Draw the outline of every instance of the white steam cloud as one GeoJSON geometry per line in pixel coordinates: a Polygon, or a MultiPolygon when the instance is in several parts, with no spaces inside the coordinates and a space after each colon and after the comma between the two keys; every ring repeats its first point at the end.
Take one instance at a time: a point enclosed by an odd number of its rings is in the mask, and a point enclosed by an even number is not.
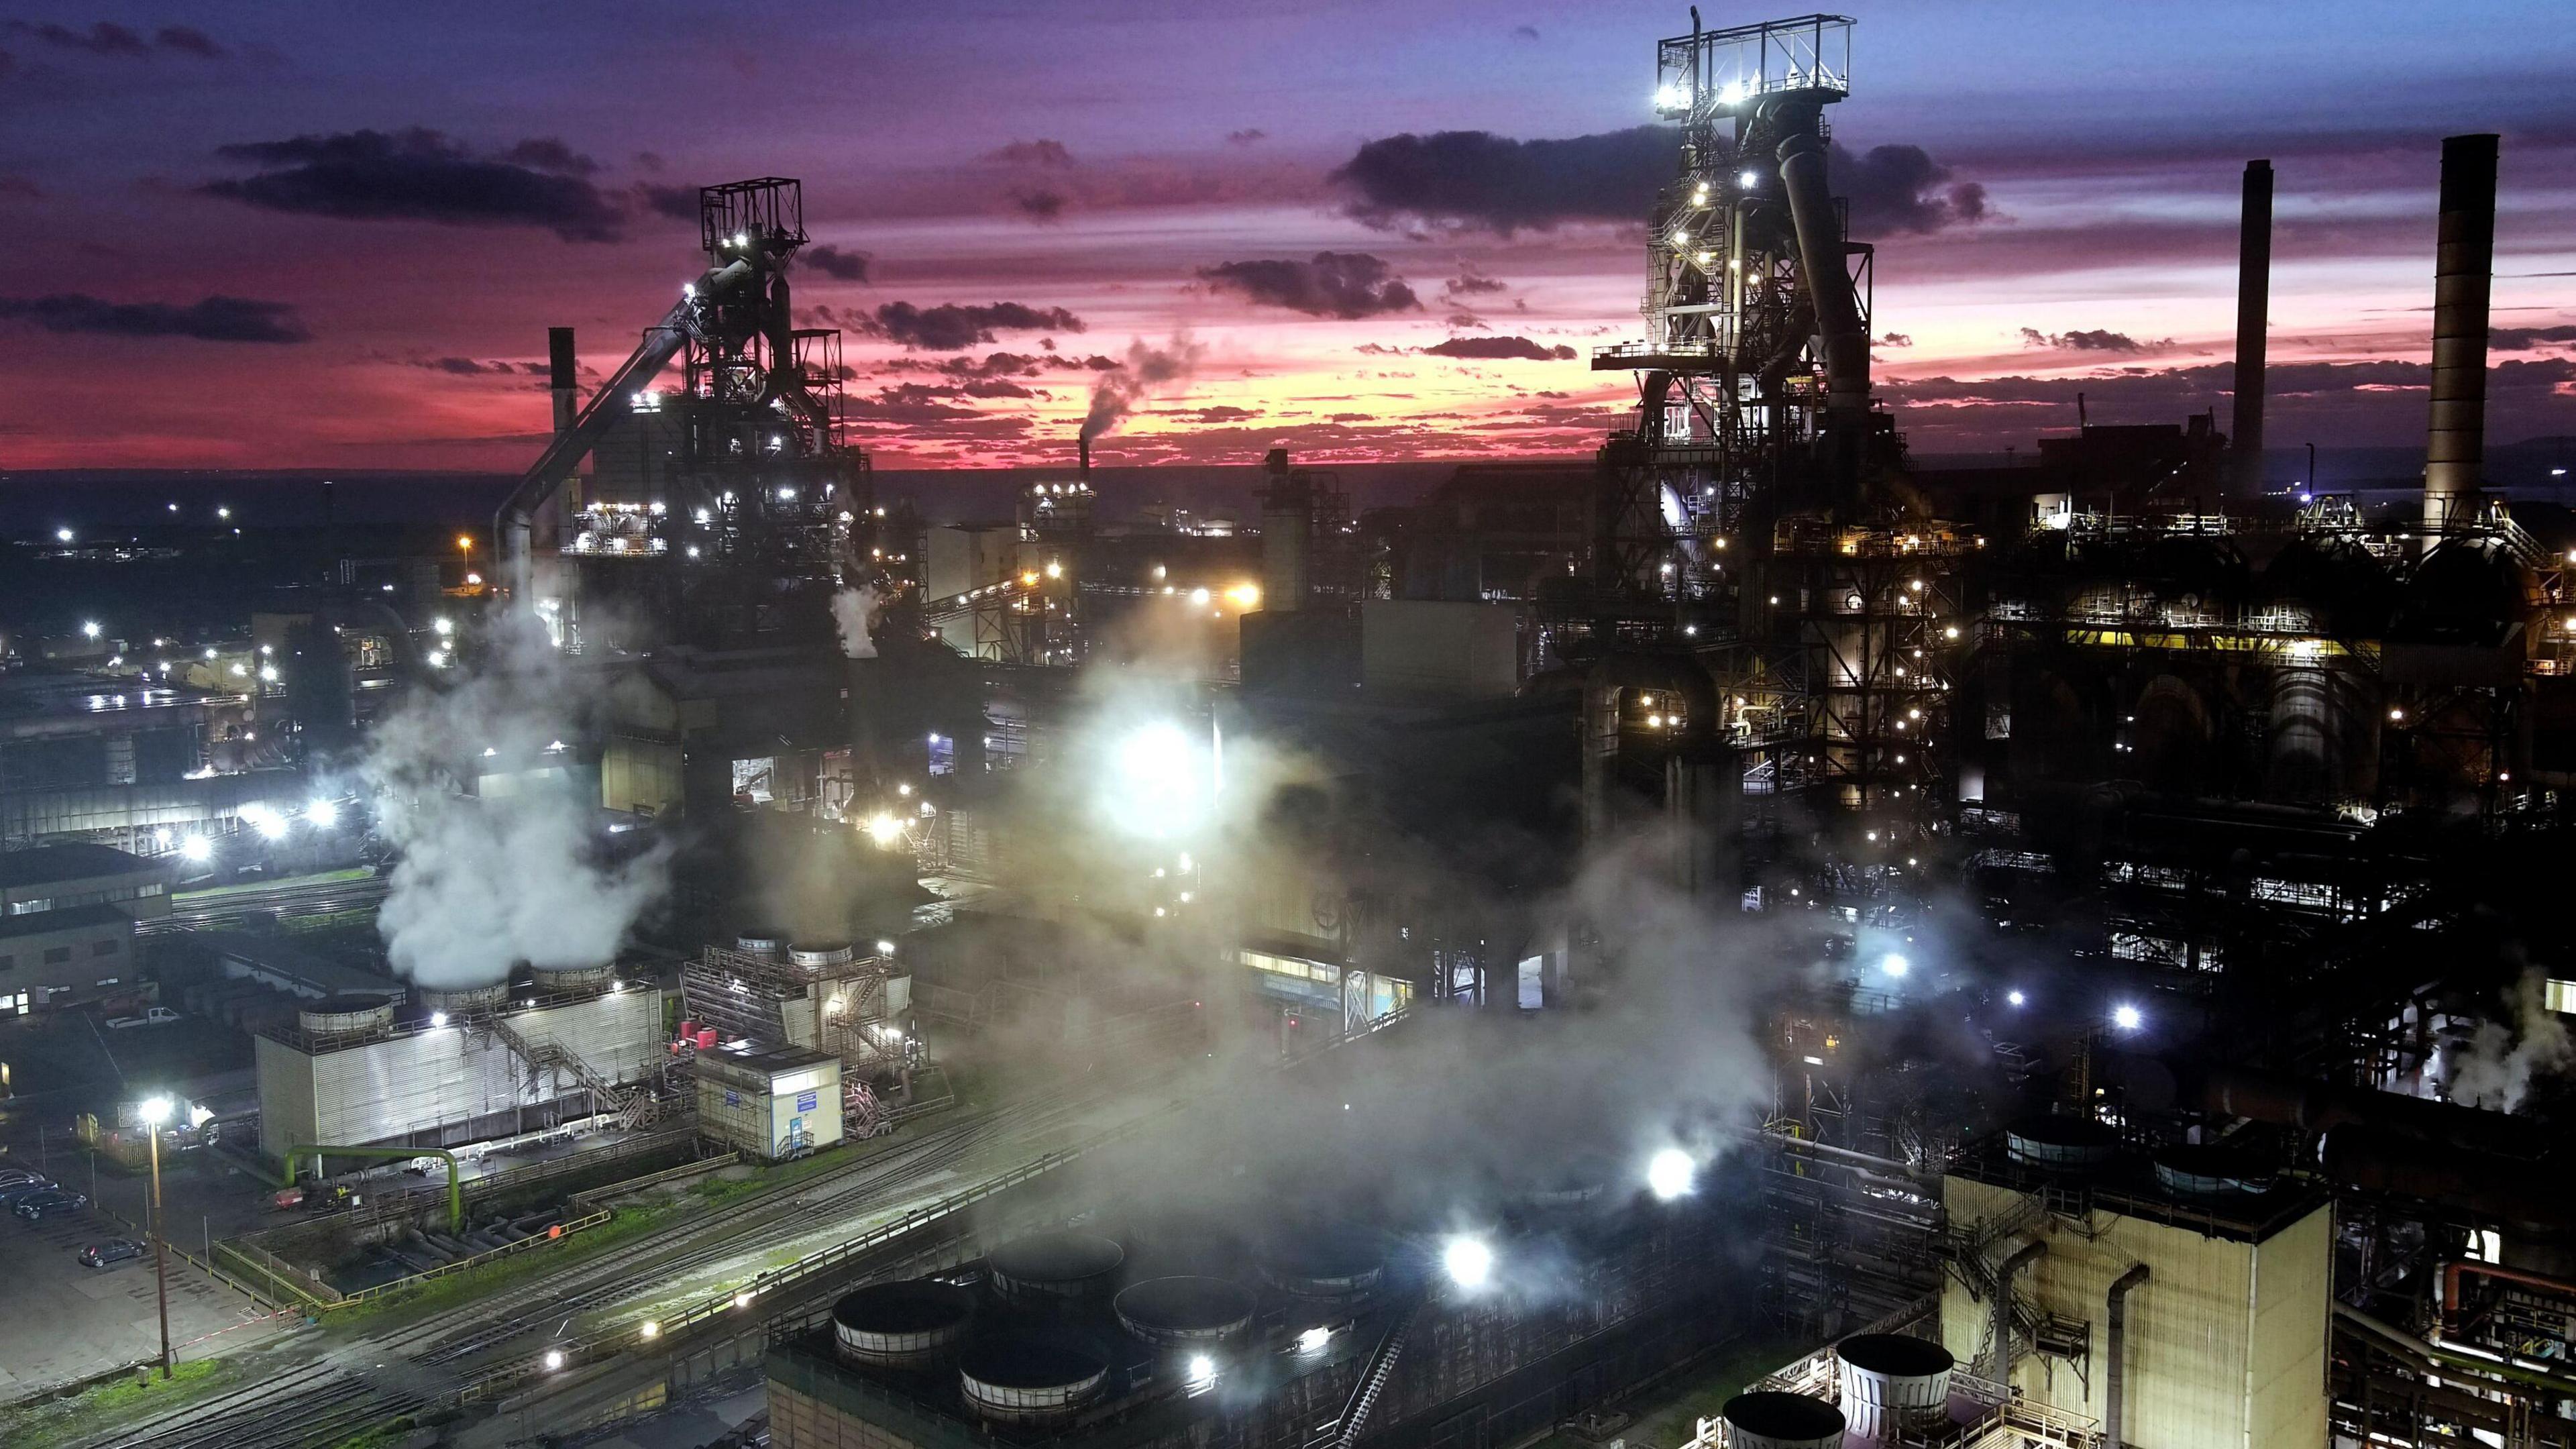
{"type": "Polygon", "coordinates": [[[842,653],[849,659],[873,659],[878,655],[871,633],[874,620],[882,605],[883,597],[876,584],[870,583],[861,586],[841,588],[833,596],[832,611],[842,653]]]}
{"type": "Polygon", "coordinates": [[[2481,1023],[2462,1049],[2438,1068],[2451,1101],[2462,1105],[2511,1112],[2521,1109],[2537,1076],[2560,1071],[2576,1060],[2576,1048],[2561,1017],[2545,1008],[2546,975],[2536,967],[2524,973],[2508,998],[2515,1018],[2512,1024],[2491,1020],[2481,1023]]]}
{"type": "Polygon", "coordinates": [[[515,964],[594,965],[612,958],[637,919],[660,897],[666,882],[666,857],[657,849],[623,861],[603,856],[594,827],[597,803],[570,768],[584,713],[598,702],[589,682],[575,675],[533,622],[521,620],[497,630],[489,654],[452,687],[425,685],[373,731],[359,770],[380,801],[381,829],[401,853],[378,921],[392,967],[425,986],[451,988],[502,982],[515,964]]]}

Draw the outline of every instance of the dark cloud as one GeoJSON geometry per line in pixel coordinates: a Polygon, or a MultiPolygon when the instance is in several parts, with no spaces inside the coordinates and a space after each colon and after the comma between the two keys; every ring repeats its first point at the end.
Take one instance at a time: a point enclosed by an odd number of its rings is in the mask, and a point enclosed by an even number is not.
{"type": "Polygon", "coordinates": [[[999,379],[986,379],[964,383],[961,390],[966,396],[978,398],[1007,398],[1028,399],[1040,396],[1037,392],[1019,384],[999,379]]]}
{"type": "Polygon", "coordinates": [[[1062,143],[1048,138],[1025,141],[1015,141],[986,154],[980,159],[997,163],[1044,167],[1068,167],[1074,164],[1074,158],[1062,143]]]}
{"type": "Polygon", "coordinates": [[[1510,33],[1513,38],[1524,41],[1535,42],[1541,39],[1541,34],[1535,26],[1524,24],[1513,28],[1510,33]]]}
{"type": "Polygon", "coordinates": [[[1420,349],[1423,354],[1455,359],[1561,361],[1574,359],[1578,354],[1572,346],[1542,344],[1522,336],[1497,336],[1490,337],[1455,338],[1420,349]]]}
{"type": "Polygon", "coordinates": [[[2134,353],[2170,347],[2174,344],[2171,338],[2142,341],[2123,333],[2100,329],[2080,329],[2058,334],[2047,334],[2033,328],[2022,327],[2018,332],[2026,346],[2053,348],[2065,350],[2134,353]]]}
{"type": "Polygon", "coordinates": [[[1453,297],[1457,296],[1496,293],[1506,290],[1507,284],[1498,279],[1483,275],[1471,267],[1462,267],[1460,275],[1445,281],[1443,291],[1453,297]]]}
{"type": "Polygon", "coordinates": [[[1490,326],[1483,318],[1464,310],[1450,312],[1443,320],[1444,325],[1454,330],[1475,329],[1482,329],[1490,326]]]}
{"type": "Polygon", "coordinates": [[[846,404],[848,416],[860,420],[903,423],[924,423],[979,417],[977,410],[949,401],[958,395],[956,389],[907,383],[882,389],[872,397],[850,399],[846,404]]]}
{"type": "Polygon", "coordinates": [[[1021,213],[1039,222],[1052,222],[1060,219],[1068,200],[1063,194],[1048,190],[1014,191],[1011,196],[1012,203],[1021,213]]]}
{"type": "MultiPolygon", "coordinates": [[[[1400,135],[1369,141],[1329,178],[1351,194],[1350,215],[1380,229],[1409,229],[1424,223],[1508,233],[1581,221],[1644,222],[1660,188],[1679,174],[1679,133],[1675,128],[1649,125],[1564,139],[1516,140],[1479,130],[1400,135]]],[[[1884,145],[1856,154],[1836,144],[1831,153],[1832,188],[1849,200],[1852,232],[1861,236],[1929,232],[1982,220],[1990,213],[1982,186],[1962,181],[1918,146],[1884,145]]]]}
{"type": "Polygon", "coordinates": [[[29,36],[52,46],[104,56],[140,57],[149,55],[152,48],[143,36],[121,25],[104,21],[94,24],[86,33],[55,23],[10,21],[7,28],[13,33],[29,36]]]}
{"type": "Polygon", "coordinates": [[[165,26],[155,32],[155,41],[162,49],[209,59],[222,58],[226,52],[208,36],[192,27],[178,26],[165,26]]]}
{"type": "Polygon", "coordinates": [[[459,355],[422,360],[412,365],[454,375],[467,376],[510,372],[513,368],[506,362],[485,363],[459,355]]]}
{"type": "Polygon", "coordinates": [[[209,182],[201,191],[274,211],[350,219],[395,219],[468,226],[537,226],[573,242],[608,242],[622,236],[623,213],[585,177],[509,158],[534,145],[542,155],[552,142],[524,142],[499,156],[479,156],[440,132],[416,128],[393,134],[369,130],[218,147],[219,156],[265,168],[247,179],[209,182]]]}
{"type": "Polygon", "coordinates": [[[642,183],[635,188],[645,207],[656,214],[681,220],[696,222],[701,214],[699,187],[642,183]]]}
{"type": "Polygon", "coordinates": [[[530,138],[516,143],[497,158],[503,162],[545,172],[564,175],[587,176],[596,172],[600,167],[594,159],[575,152],[558,138],[530,138]]]}
{"type": "Polygon", "coordinates": [[[646,150],[637,152],[634,157],[635,164],[641,169],[657,173],[664,169],[666,164],[665,158],[655,151],[646,150]]]}
{"type": "Polygon", "coordinates": [[[0,297],[0,321],[23,322],[53,333],[101,335],[134,338],[174,337],[217,342],[268,343],[299,343],[311,340],[291,304],[215,295],[185,306],[166,303],[113,303],[86,294],[66,293],[30,298],[0,297]]]}
{"type": "Polygon", "coordinates": [[[1835,143],[1831,150],[1829,172],[1834,193],[1849,199],[1849,231],[1859,237],[1933,233],[1954,225],[1978,223],[1988,217],[1987,195],[1980,184],[1956,181],[1952,168],[1938,163],[1918,145],[1881,145],[1856,154],[1835,143]]]}
{"type": "Polygon", "coordinates": [[[1250,146],[1267,139],[1268,133],[1260,128],[1245,128],[1229,132],[1226,139],[1229,144],[1240,146],[1250,146]]]}
{"type": "Polygon", "coordinates": [[[882,304],[861,329],[919,350],[955,351],[977,343],[993,343],[997,331],[1055,329],[1080,332],[1087,324],[1064,308],[1035,308],[1010,301],[980,305],[943,304],[925,309],[905,301],[882,304]]]}
{"type": "Polygon", "coordinates": [[[827,245],[818,244],[805,246],[796,254],[800,263],[836,280],[864,283],[869,280],[870,255],[827,245]]]}
{"type": "Polygon", "coordinates": [[[1262,415],[1256,410],[1230,405],[1216,405],[1186,411],[1186,415],[1202,423],[1212,424],[1248,420],[1262,415]]]}
{"type": "Polygon", "coordinates": [[[1910,335],[1890,330],[1877,340],[1876,345],[1892,347],[1909,347],[1914,344],[1910,335]]]}
{"type": "Polygon", "coordinates": [[[1484,228],[1507,234],[1523,228],[1547,228],[1569,220],[1644,221],[1659,187],[1677,173],[1678,136],[1672,128],[1651,125],[1567,139],[1520,141],[1481,131],[1446,131],[1425,135],[1406,133],[1367,142],[1329,178],[1352,193],[1351,214],[1372,226],[1397,230],[1425,222],[1484,228]]]}
{"type": "Polygon", "coordinates": [[[1307,260],[1269,259],[1229,262],[1198,270],[1198,275],[1216,290],[1236,293],[1256,304],[1274,306],[1310,315],[1352,319],[1418,308],[1417,294],[1380,258],[1369,254],[1322,251],[1307,260]]]}
{"type": "Polygon", "coordinates": [[[2494,328],[2489,332],[2489,346],[2499,351],[2523,351],[2550,345],[2576,344],[2576,325],[2556,325],[2536,328],[2494,328]]]}
{"type": "Polygon", "coordinates": [[[1334,423],[1363,423],[1376,421],[1374,415],[1360,412],[1332,413],[1327,420],[1334,423]]]}

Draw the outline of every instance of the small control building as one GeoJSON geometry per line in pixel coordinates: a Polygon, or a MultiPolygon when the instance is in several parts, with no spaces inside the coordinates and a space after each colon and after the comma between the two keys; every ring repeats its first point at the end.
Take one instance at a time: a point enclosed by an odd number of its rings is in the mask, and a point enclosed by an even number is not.
{"type": "Polygon", "coordinates": [[[836,1056],[791,1047],[736,1053],[707,1051],[696,1058],[700,1132],[709,1139],[760,1161],[781,1161],[834,1145],[842,1140],[841,1062],[836,1056]]]}

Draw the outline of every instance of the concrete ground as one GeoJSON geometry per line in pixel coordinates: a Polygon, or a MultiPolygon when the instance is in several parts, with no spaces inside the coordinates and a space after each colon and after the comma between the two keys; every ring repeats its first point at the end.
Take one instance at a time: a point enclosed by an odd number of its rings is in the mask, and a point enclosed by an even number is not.
{"type": "MultiPolygon", "coordinates": [[[[13,1397],[159,1354],[154,1270],[148,1257],[101,1270],[82,1267],[75,1257],[81,1245],[115,1236],[138,1236],[89,1208],[31,1224],[14,1216],[0,1220],[0,1264],[5,1264],[7,1312],[0,1312],[0,1396],[13,1397]]],[[[264,1310],[248,1296],[216,1281],[174,1256],[169,1263],[170,1333],[180,1359],[203,1357],[286,1327],[292,1320],[263,1318],[264,1310]]]]}

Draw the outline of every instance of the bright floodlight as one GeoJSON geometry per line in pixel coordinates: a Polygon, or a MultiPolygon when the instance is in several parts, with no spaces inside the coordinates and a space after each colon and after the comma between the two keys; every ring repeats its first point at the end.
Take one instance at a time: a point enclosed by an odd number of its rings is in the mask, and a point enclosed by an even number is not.
{"type": "Polygon", "coordinates": [[[1443,1267],[1454,1283],[1463,1288],[1477,1288],[1488,1281],[1493,1263],[1492,1251],[1483,1241],[1466,1235],[1450,1238],[1442,1254],[1443,1267]]]}
{"type": "Polygon", "coordinates": [[[1326,1327],[1313,1327],[1305,1330],[1300,1334],[1298,1342],[1300,1350],[1309,1354],[1321,1352],[1328,1345],[1332,1331],[1326,1327]]]}
{"type": "Polygon", "coordinates": [[[1216,1370],[1215,1362],[1209,1355],[1200,1354],[1191,1356],[1188,1362],[1188,1375],[1191,1382],[1198,1384],[1204,1384],[1213,1380],[1216,1370]]]}
{"type": "Polygon", "coordinates": [[[865,828],[873,842],[882,848],[891,848],[902,835],[902,822],[891,814],[882,812],[867,819],[865,828]]]}
{"type": "Polygon", "coordinates": [[[83,635],[87,638],[95,640],[100,637],[103,628],[97,621],[85,621],[81,626],[83,635]]]}
{"type": "MultiPolygon", "coordinates": [[[[250,817],[263,838],[273,841],[284,839],[289,832],[289,821],[273,811],[263,810],[254,817],[250,817]]],[[[245,811],[245,816],[249,817],[249,812],[245,811]]]]}
{"type": "Polygon", "coordinates": [[[1693,1190],[1696,1164],[1688,1152],[1675,1148],[1669,1148],[1658,1152],[1651,1158],[1647,1170],[1648,1185],[1658,1199],[1668,1201],[1687,1195],[1693,1190]]]}
{"type": "Polygon", "coordinates": [[[1902,978],[1909,972],[1910,964],[1902,954],[1890,953],[1883,958],[1882,969],[1890,978],[1902,978]]]}
{"type": "Polygon", "coordinates": [[[550,1372],[560,1370],[564,1364],[564,1354],[559,1350],[550,1349],[544,1354],[543,1361],[545,1369],[550,1372]]]}
{"type": "Polygon", "coordinates": [[[1758,186],[1760,179],[1760,174],[1756,171],[1749,169],[1739,174],[1738,181],[1740,187],[1748,189],[1758,186]]]}
{"type": "Polygon", "coordinates": [[[205,837],[200,835],[189,837],[180,844],[179,851],[183,859],[191,863],[205,863],[212,859],[213,849],[211,841],[205,837]]]}
{"type": "Polygon", "coordinates": [[[320,798],[309,802],[306,812],[306,819],[317,830],[328,831],[337,828],[339,809],[336,801],[326,798],[320,798]]]}
{"type": "Polygon", "coordinates": [[[2113,1013],[2114,1024],[2123,1031],[2134,1031],[2143,1025],[2143,1015],[2139,1008],[2131,1004],[2123,1003],[2116,1006],[2113,1013]]]}
{"type": "Polygon", "coordinates": [[[73,530],[68,527],[61,527],[56,530],[57,540],[65,544],[73,541],[74,535],[73,530]]]}
{"type": "Polygon", "coordinates": [[[139,1118],[148,1125],[157,1127],[171,1119],[174,1108],[172,1100],[164,1095],[148,1099],[139,1104],[137,1110],[139,1118]]]}
{"type": "Polygon", "coordinates": [[[1690,102],[1690,92],[1679,85],[1667,84],[1658,89],[1653,98],[1653,104],[1658,111],[1673,111],[1687,108],[1690,102]]]}
{"type": "Polygon", "coordinates": [[[442,1010],[434,1010],[429,1017],[430,1025],[434,1028],[442,1028],[448,1023],[448,1014],[442,1010]]]}
{"type": "Polygon", "coordinates": [[[1116,746],[1111,763],[1107,806],[1119,825],[1136,835],[1168,837],[1193,827],[1206,809],[1209,786],[1206,752],[1177,723],[1159,722],[1138,728],[1116,746]]]}
{"type": "Polygon", "coordinates": [[[2026,994],[2017,988],[2008,992],[2007,1000],[2010,1005],[2017,1007],[2026,1004],[2026,994]]]}

